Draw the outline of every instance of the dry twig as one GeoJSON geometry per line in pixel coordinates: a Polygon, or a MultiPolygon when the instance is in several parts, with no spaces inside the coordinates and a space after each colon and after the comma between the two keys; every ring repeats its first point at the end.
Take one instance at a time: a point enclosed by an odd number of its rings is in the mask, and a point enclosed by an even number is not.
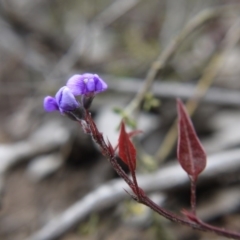
{"type": "MultiPolygon", "coordinates": [[[[191,117],[196,109],[201,99],[205,94],[211,85],[213,81],[216,77],[224,62],[225,57],[228,52],[236,45],[239,39],[240,35],[240,19],[238,19],[231,28],[226,35],[220,47],[220,49],[212,58],[209,64],[206,68],[202,76],[199,80],[193,95],[194,97],[187,102],[186,106],[191,117]]],[[[161,162],[167,157],[174,145],[177,137],[176,124],[176,119],[173,124],[165,137],[165,138],[160,147],[154,157],[160,162],[161,162]]]]}
{"type": "Polygon", "coordinates": [[[226,5],[228,6],[223,6],[215,8],[205,10],[192,19],[187,24],[183,29],[170,43],[167,47],[152,64],[148,72],[145,80],[139,92],[131,102],[126,108],[126,113],[130,114],[137,110],[146,93],[148,92],[158,72],[162,70],[172,58],[177,51],[180,46],[190,34],[191,34],[200,27],[210,20],[215,18],[231,10],[239,10],[240,5],[226,5]]]}

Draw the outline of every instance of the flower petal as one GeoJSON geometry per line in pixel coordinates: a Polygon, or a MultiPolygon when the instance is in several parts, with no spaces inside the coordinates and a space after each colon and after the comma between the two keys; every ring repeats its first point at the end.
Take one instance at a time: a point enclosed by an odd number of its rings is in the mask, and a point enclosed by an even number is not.
{"type": "Polygon", "coordinates": [[[85,82],[87,89],[88,92],[94,92],[95,90],[95,82],[93,78],[89,78],[91,79],[87,79],[87,81],[85,82]]]}
{"type": "Polygon", "coordinates": [[[107,85],[97,74],[94,75],[95,83],[95,90],[96,94],[97,92],[101,92],[106,90],[108,86],[107,85]]]}
{"type": "Polygon", "coordinates": [[[59,107],[61,112],[65,112],[72,111],[79,107],[79,103],[76,100],[74,96],[68,87],[64,86],[65,87],[60,88],[56,95],[56,101],[59,107]]]}
{"type": "Polygon", "coordinates": [[[77,96],[78,95],[84,94],[86,91],[86,86],[83,80],[84,80],[84,76],[82,75],[75,75],[71,77],[67,82],[66,86],[69,88],[73,95],[77,96]]]}
{"type": "Polygon", "coordinates": [[[106,90],[107,89],[107,85],[97,74],[85,73],[86,74],[79,75],[75,75],[69,79],[66,85],[75,96],[80,95],[87,95],[90,93],[98,93],[106,90]]]}
{"type": "Polygon", "coordinates": [[[64,87],[63,87],[59,89],[55,96],[56,102],[58,105],[59,106],[60,101],[61,103],[62,96],[62,92],[64,87]]]}
{"type": "Polygon", "coordinates": [[[55,99],[56,98],[50,97],[52,96],[48,96],[44,98],[43,106],[45,110],[45,111],[50,112],[59,110],[57,103],[55,99]]]}

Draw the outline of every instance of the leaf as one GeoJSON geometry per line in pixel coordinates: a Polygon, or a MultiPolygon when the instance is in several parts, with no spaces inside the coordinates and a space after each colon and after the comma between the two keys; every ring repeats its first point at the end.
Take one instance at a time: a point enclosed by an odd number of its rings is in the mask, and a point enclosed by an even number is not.
{"type": "MultiPolygon", "coordinates": [[[[131,138],[143,132],[140,130],[135,130],[133,131],[132,131],[128,133],[127,133],[129,137],[130,138],[131,138]]],[[[114,149],[114,153],[118,148],[119,144],[117,142],[117,144],[114,149]]]]}
{"type": "Polygon", "coordinates": [[[118,142],[119,148],[119,157],[126,163],[129,168],[131,172],[134,172],[136,168],[136,150],[133,144],[130,139],[130,137],[128,133],[126,133],[125,126],[124,122],[122,120],[121,125],[120,134],[118,142]]]}
{"type": "Polygon", "coordinates": [[[187,112],[181,100],[177,99],[178,121],[178,144],[177,151],[178,159],[183,169],[195,180],[196,180],[199,174],[203,171],[206,166],[206,154],[198,138],[193,125],[187,112]]]}

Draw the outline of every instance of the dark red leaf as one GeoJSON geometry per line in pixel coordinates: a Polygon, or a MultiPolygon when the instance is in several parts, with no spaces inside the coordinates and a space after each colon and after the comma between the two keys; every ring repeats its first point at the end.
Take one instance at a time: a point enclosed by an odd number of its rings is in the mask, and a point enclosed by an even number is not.
{"type": "Polygon", "coordinates": [[[177,151],[178,159],[182,167],[192,178],[196,180],[198,176],[204,169],[206,165],[206,154],[198,138],[193,125],[185,108],[181,100],[177,100],[178,118],[178,147],[177,151]]]}
{"type": "Polygon", "coordinates": [[[133,144],[130,139],[130,137],[128,133],[126,133],[125,126],[124,122],[122,120],[121,125],[120,134],[118,142],[119,148],[119,157],[126,163],[129,168],[131,172],[134,172],[136,168],[136,150],[133,144]]]}
{"type": "MultiPolygon", "coordinates": [[[[143,132],[140,130],[135,130],[133,131],[132,131],[128,133],[127,133],[130,138],[131,138],[143,132]]],[[[114,149],[115,152],[117,150],[119,145],[118,146],[118,142],[114,149]]]]}

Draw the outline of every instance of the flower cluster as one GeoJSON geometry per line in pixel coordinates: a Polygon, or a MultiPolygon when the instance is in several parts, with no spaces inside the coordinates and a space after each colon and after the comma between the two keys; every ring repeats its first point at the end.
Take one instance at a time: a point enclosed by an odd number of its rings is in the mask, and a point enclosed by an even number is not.
{"type": "Polygon", "coordinates": [[[58,111],[63,114],[65,114],[71,117],[76,114],[79,116],[81,116],[84,108],[88,108],[90,105],[93,99],[96,94],[106,90],[107,89],[107,85],[98,75],[89,73],[84,73],[86,74],[72,76],[67,82],[66,86],[60,88],[54,97],[48,96],[44,98],[43,104],[45,111],[50,112],[54,111],[58,111]],[[80,102],[75,98],[78,96],[82,96],[80,102]]]}

